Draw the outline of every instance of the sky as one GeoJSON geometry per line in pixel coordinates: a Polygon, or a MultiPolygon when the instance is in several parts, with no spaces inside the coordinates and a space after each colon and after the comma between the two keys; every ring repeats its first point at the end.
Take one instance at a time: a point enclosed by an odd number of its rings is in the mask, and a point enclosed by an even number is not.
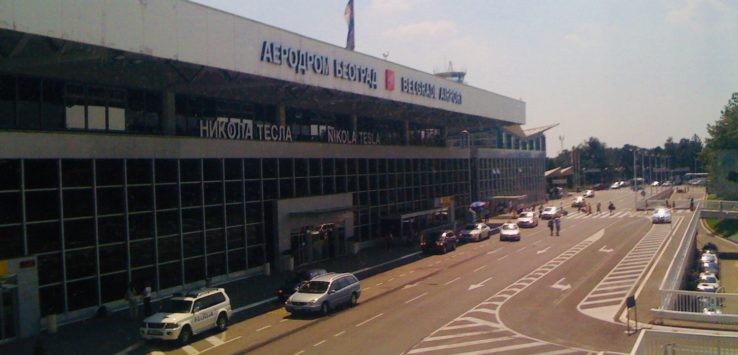
{"type": "MultiPolygon", "coordinates": [[[[431,73],[442,70],[452,61],[454,69],[467,70],[467,84],[527,102],[525,129],[559,123],[547,133],[547,156],[554,156],[560,152],[562,136],[564,150],[595,137],[610,147],[621,147],[626,143],[648,148],[662,146],[669,136],[677,140],[697,135],[705,141],[708,124],[714,123],[734,92],[738,92],[738,0],[362,0],[355,0],[355,51],[380,58],[387,52],[389,61],[431,73]]],[[[347,0],[194,0],[200,3],[338,46],[345,47],[347,26],[343,16],[347,0]]]]}

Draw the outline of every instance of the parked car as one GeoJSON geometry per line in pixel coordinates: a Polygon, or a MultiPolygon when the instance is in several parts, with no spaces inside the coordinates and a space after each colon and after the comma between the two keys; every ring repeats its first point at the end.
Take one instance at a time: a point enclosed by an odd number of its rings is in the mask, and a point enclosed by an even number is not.
{"type": "Polygon", "coordinates": [[[479,241],[489,238],[491,233],[490,227],[484,223],[471,223],[466,225],[460,233],[460,238],[459,238],[462,242],[479,241]]]}
{"type": "Polygon", "coordinates": [[[541,214],[541,219],[552,219],[557,216],[561,216],[561,211],[558,207],[552,206],[548,206],[550,207],[545,207],[541,214]]]}
{"type": "Polygon", "coordinates": [[[704,272],[705,273],[701,273],[699,278],[698,283],[705,283],[716,284],[719,288],[720,282],[716,275],[712,273],[708,273],[704,272]]]}
{"type": "Polygon", "coordinates": [[[586,205],[586,202],[584,197],[582,196],[576,196],[572,201],[571,206],[574,207],[582,207],[586,205]]]}
{"type": "Polygon", "coordinates": [[[719,284],[711,283],[699,283],[696,287],[698,291],[707,292],[717,292],[720,287],[719,284]]]}
{"type": "Polygon", "coordinates": [[[432,231],[423,233],[420,239],[420,246],[423,252],[427,254],[438,252],[443,254],[456,249],[458,243],[458,239],[455,233],[449,229],[444,231],[432,231]]]}
{"type": "Polygon", "coordinates": [[[651,184],[651,186],[658,186],[660,185],[659,181],[653,181],[651,184]]]}
{"type": "Polygon", "coordinates": [[[517,224],[513,223],[504,223],[501,228],[500,237],[500,241],[513,240],[520,241],[521,237],[520,230],[517,224]]]}
{"type": "Polygon", "coordinates": [[[700,262],[703,263],[718,263],[718,255],[710,252],[705,252],[701,255],[700,262]]]}
{"type": "Polygon", "coordinates": [[[672,182],[670,181],[666,181],[662,183],[661,186],[672,186],[672,182]]]}
{"type": "Polygon", "coordinates": [[[296,272],[284,282],[276,292],[276,295],[280,302],[284,303],[292,294],[298,290],[302,283],[307,282],[315,277],[328,273],[325,269],[317,269],[310,269],[298,271],[296,272]]]}
{"type": "Polygon", "coordinates": [[[711,273],[715,275],[719,278],[720,277],[719,268],[719,264],[717,263],[708,262],[704,263],[700,263],[700,271],[702,272],[711,273]]]}
{"type": "Polygon", "coordinates": [[[610,189],[619,189],[621,187],[620,182],[614,182],[610,187],[610,189]]]}
{"type": "Polygon", "coordinates": [[[584,197],[587,198],[591,198],[595,197],[595,195],[594,190],[585,190],[583,194],[584,197]]]}
{"type": "Polygon", "coordinates": [[[352,273],[330,273],[328,274],[320,275],[305,283],[291,296],[290,296],[285,304],[285,308],[290,314],[313,313],[319,313],[325,315],[340,306],[345,305],[352,306],[356,305],[361,294],[361,289],[359,280],[352,273]]]}
{"type": "Polygon", "coordinates": [[[651,217],[652,223],[656,224],[657,223],[671,223],[671,213],[669,209],[665,208],[656,208],[653,213],[651,217]]]}
{"type": "Polygon", "coordinates": [[[187,293],[182,296],[173,297],[164,303],[162,310],[144,319],[139,333],[143,339],[177,340],[182,344],[188,344],[192,336],[214,328],[224,331],[232,314],[230,300],[223,288],[207,288],[187,293]]]}
{"type": "Polygon", "coordinates": [[[535,212],[527,211],[525,211],[520,214],[516,222],[519,227],[536,227],[538,224],[538,217],[537,217],[535,212]]]}
{"type": "Polygon", "coordinates": [[[604,184],[599,183],[592,186],[592,190],[598,191],[603,190],[609,189],[608,188],[608,186],[604,184]]]}

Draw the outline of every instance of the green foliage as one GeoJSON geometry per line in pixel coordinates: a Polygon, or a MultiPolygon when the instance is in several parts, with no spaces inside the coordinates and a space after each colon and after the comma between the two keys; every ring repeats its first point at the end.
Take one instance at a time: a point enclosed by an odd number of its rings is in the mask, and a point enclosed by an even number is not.
{"type": "Polygon", "coordinates": [[[738,220],[730,219],[706,219],[705,221],[709,228],[713,230],[717,234],[722,237],[729,237],[738,234],[738,220]]]}
{"type": "Polygon", "coordinates": [[[713,124],[708,124],[707,129],[709,137],[706,140],[706,145],[701,157],[708,165],[713,160],[716,150],[738,149],[738,92],[732,94],[731,98],[721,113],[721,117],[713,124]]]}

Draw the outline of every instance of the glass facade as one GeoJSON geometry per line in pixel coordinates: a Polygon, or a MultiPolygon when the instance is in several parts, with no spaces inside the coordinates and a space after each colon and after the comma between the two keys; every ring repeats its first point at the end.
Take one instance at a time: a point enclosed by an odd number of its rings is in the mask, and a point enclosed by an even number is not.
{"type": "Polygon", "coordinates": [[[545,172],[545,160],[541,158],[537,159],[519,158],[481,158],[476,160],[476,171],[475,185],[479,189],[478,194],[480,200],[487,201],[496,196],[527,196],[521,202],[535,203],[545,200],[545,181],[543,177],[545,172]]]}

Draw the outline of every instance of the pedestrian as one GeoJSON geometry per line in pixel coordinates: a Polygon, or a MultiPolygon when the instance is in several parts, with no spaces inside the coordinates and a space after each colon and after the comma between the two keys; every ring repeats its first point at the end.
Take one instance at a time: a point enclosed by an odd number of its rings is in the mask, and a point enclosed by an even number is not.
{"type": "Polygon", "coordinates": [[[690,211],[694,211],[694,199],[692,196],[689,201],[690,207],[689,206],[690,210],[690,211]]]}
{"type": "Polygon", "coordinates": [[[539,205],[538,211],[538,215],[539,219],[541,218],[543,210],[543,205],[541,205],[540,207],[539,205]]]}
{"type": "Polygon", "coordinates": [[[615,209],[615,207],[611,200],[608,206],[609,214],[612,215],[612,214],[615,209]]]}
{"type": "Polygon", "coordinates": [[[128,288],[126,289],[125,298],[128,303],[129,309],[129,317],[132,319],[137,319],[138,317],[139,300],[139,296],[136,290],[133,282],[129,282],[128,288]]]}
{"type": "Polygon", "coordinates": [[[149,282],[145,282],[145,287],[142,294],[144,306],[144,313],[146,317],[150,316],[152,314],[151,303],[151,283],[149,282]]]}
{"type": "Polygon", "coordinates": [[[553,220],[556,233],[556,236],[559,236],[559,234],[561,226],[560,218],[557,214],[557,216],[555,216],[553,220]]]}
{"type": "Polygon", "coordinates": [[[596,212],[598,215],[601,211],[601,202],[597,202],[596,208],[596,212]]]}
{"type": "Polygon", "coordinates": [[[587,215],[591,215],[592,211],[592,207],[591,204],[588,203],[587,206],[587,215]]]}
{"type": "Polygon", "coordinates": [[[550,236],[553,236],[554,224],[553,218],[548,221],[548,227],[550,230],[550,236]]]}

